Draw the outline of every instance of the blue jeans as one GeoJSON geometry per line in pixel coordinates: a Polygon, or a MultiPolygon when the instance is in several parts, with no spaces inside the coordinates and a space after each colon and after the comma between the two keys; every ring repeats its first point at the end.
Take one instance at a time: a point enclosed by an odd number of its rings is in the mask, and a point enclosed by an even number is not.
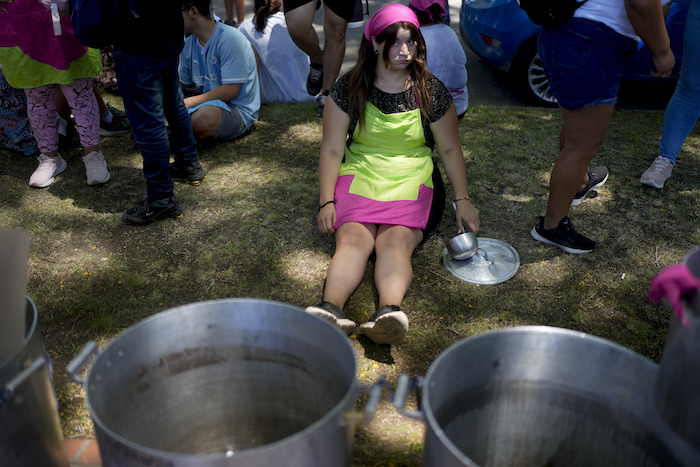
{"type": "Polygon", "coordinates": [[[682,145],[693,128],[700,115],[700,0],[693,0],[688,15],[684,33],[683,54],[680,77],[677,87],[665,110],[661,140],[659,144],[660,150],[659,155],[667,158],[674,164],[682,145]]]}
{"type": "Polygon", "coordinates": [[[174,186],[170,173],[170,155],[172,150],[176,164],[186,167],[197,161],[197,148],[188,113],[183,101],[183,95],[179,85],[178,66],[179,51],[174,50],[155,56],[143,56],[130,54],[117,50],[113,51],[119,91],[122,97],[127,115],[132,127],[132,132],[143,158],[143,173],[147,183],[147,199],[151,201],[165,199],[173,195],[174,186]],[[171,137],[169,141],[166,118],[170,129],[171,137]]]}

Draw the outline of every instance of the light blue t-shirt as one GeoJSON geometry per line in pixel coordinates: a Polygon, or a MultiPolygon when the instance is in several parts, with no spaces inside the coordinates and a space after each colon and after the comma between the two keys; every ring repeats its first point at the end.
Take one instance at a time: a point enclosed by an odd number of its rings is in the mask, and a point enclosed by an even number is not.
{"type": "Polygon", "coordinates": [[[202,47],[195,35],[190,35],[185,41],[184,47],[180,57],[179,69],[180,81],[184,86],[194,86],[203,92],[207,92],[224,84],[242,84],[237,98],[226,103],[219,101],[210,101],[201,105],[214,105],[228,110],[225,105],[238,110],[245,124],[249,129],[257,119],[260,106],[260,93],[257,69],[254,52],[250,44],[243,34],[233,27],[217,22],[214,31],[206,44],[202,47]]]}

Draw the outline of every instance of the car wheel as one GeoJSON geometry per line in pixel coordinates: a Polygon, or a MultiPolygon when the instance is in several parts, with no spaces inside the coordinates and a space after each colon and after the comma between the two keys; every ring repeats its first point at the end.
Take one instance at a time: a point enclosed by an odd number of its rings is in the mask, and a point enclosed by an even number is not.
{"type": "Polygon", "coordinates": [[[523,45],[517,55],[515,59],[511,70],[516,86],[525,100],[533,105],[544,107],[557,107],[557,101],[552,93],[540,59],[537,53],[537,35],[523,45]]]}

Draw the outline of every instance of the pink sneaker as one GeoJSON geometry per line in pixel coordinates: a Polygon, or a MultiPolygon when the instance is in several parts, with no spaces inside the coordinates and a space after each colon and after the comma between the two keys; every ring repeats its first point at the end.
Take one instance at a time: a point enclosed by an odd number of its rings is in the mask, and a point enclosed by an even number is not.
{"type": "Polygon", "coordinates": [[[36,188],[43,188],[48,186],[54,182],[55,176],[64,171],[67,165],[66,161],[59,155],[51,157],[41,153],[37,159],[39,161],[39,165],[30,177],[29,186],[36,188]]]}
{"type": "Polygon", "coordinates": [[[82,157],[86,170],[87,185],[98,185],[106,183],[110,180],[110,174],[107,168],[107,166],[102,153],[98,151],[94,151],[82,157]]]}
{"type": "Polygon", "coordinates": [[[663,188],[665,181],[670,177],[674,165],[666,157],[658,156],[647,170],[641,175],[640,182],[647,185],[660,189],[663,188]]]}

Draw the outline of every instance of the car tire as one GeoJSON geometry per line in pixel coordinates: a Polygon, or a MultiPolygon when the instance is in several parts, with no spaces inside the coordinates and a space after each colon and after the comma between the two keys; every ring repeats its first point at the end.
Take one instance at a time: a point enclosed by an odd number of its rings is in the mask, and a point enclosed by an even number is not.
{"type": "Polygon", "coordinates": [[[552,94],[537,51],[537,36],[534,36],[522,46],[513,62],[511,73],[516,87],[525,101],[535,106],[554,108],[558,106],[556,98],[552,94]]]}

